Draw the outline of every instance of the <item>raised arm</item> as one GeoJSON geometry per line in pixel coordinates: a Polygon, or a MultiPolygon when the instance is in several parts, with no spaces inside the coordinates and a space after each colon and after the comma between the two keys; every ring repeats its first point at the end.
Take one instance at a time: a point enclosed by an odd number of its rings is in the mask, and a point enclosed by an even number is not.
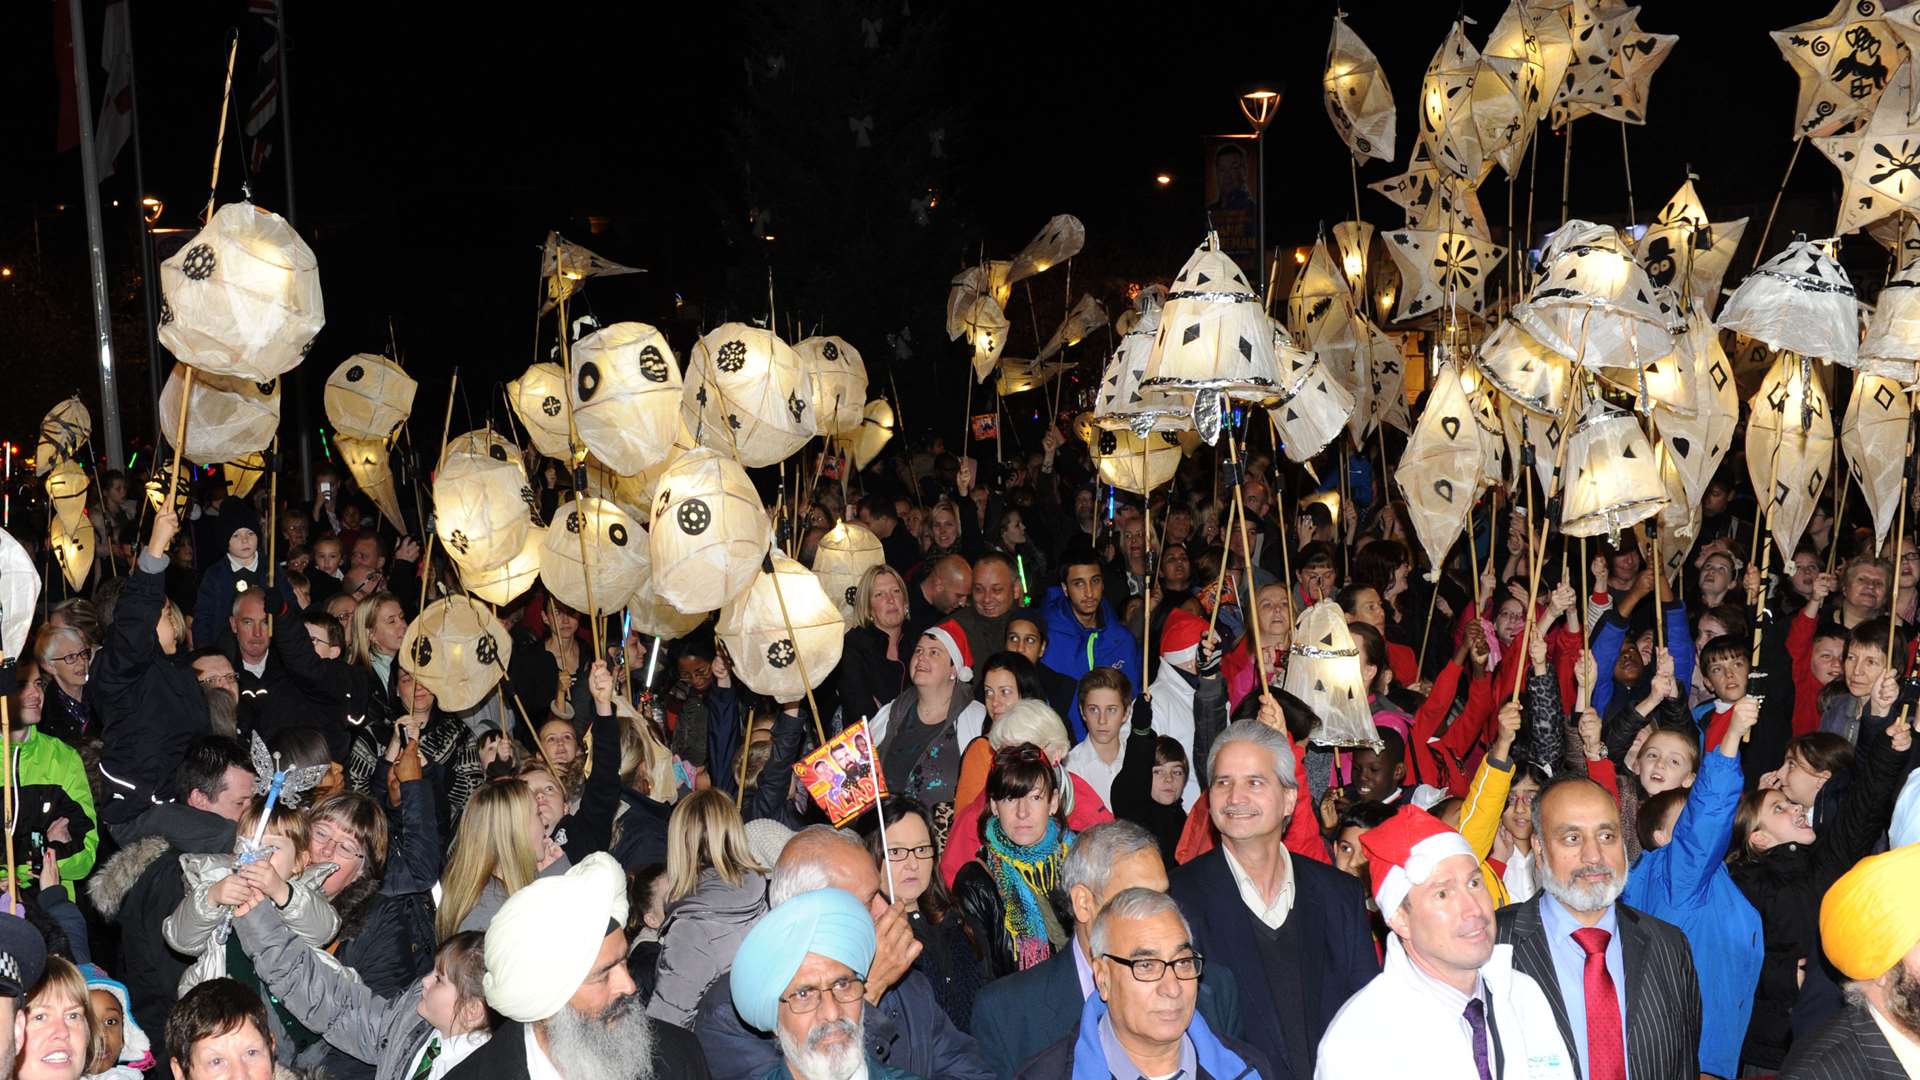
{"type": "Polygon", "coordinates": [[[271,903],[256,903],[248,913],[233,920],[242,949],[253,962],[259,977],[301,1023],[313,1031],[322,1032],[328,1042],[359,1061],[377,1064],[383,1045],[382,1034],[392,1021],[397,1004],[373,994],[361,979],[327,954],[298,937],[271,903]]]}
{"type": "Polygon", "coordinates": [[[583,685],[575,692],[575,715],[592,715],[591,732],[592,739],[591,770],[582,787],[579,807],[569,824],[566,848],[569,859],[576,865],[593,852],[611,848],[613,819],[619,803],[620,791],[621,720],[614,712],[612,698],[614,691],[612,676],[605,659],[596,659],[583,685]]]}

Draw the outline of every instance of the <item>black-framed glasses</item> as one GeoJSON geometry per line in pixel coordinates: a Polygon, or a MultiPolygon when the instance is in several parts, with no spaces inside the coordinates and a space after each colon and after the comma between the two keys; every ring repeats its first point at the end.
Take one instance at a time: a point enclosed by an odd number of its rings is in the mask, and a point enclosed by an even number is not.
{"type": "Polygon", "coordinates": [[[935,849],[932,844],[909,847],[890,847],[886,849],[886,858],[891,862],[898,862],[903,861],[910,856],[917,860],[929,860],[934,857],[935,849]]]}
{"type": "Polygon", "coordinates": [[[203,686],[222,686],[237,683],[237,673],[221,673],[201,677],[196,681],[203,686]]]}
{"type": "Polygon", "coordinates": [[[823,987],[801,987],[778,999],[785,1004],[798,1016],[816,1011],[827,993],[840,1003],[851,1003],[863,997],[865,990],[865,980],[856,976],[844,976],[823,987]]]}
{"type": "Polygon", "coordinates": [[[1150,983],[1161,982],[1170,966],[1176,978],[1182,981],[1193,981],[1200,978],[1204,969],[1204,958],[1198,954],[1192,954],[1169,960],[1154,958],[1128,958],[1110,954],[1102,954],[1106,959],[1128,967],[1136,981],[1150,983]]]}
{"type": "Polygon", "coordinates": [[[76,666],[90,658],[90,650],[83,649],[60,656],[47,658],[48,662],[72,666],[76,666]]]}

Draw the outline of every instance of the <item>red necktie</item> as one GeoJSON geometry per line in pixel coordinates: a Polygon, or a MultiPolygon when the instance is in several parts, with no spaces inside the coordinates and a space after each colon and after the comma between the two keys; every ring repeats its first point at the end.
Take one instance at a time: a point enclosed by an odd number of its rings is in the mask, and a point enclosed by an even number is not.
{"type": "Polygon", "coordinates": [[[1622,1020],[1614,982],[1606,966],[1606,951],[1612,935],[1608,931],[1597,928],[1583,928],[1573,932],[1574,939],[1585,952],[1584,987],[1588,1053],[1588,1080],[1626,1080],[1622,1020]]]}

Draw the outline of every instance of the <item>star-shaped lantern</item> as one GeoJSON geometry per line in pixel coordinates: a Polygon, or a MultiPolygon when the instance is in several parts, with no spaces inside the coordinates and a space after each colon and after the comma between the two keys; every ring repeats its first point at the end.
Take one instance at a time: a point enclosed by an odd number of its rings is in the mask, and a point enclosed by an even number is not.
{"type": "Polygon", "coordinates": [[[1386,247],[1402,276],[1402,284],[1392,322],[1431,315],[1442,310],[1480,312],[1484,305],[1484,286],[1505,253],[1503,248],[1484,238],[1456,229],[1408,229],[1385,233],[1386,247]]]}
{"type": "MultiPolygon", "coordinates": [[[[1772,37],[1800,79],[1795,126],[1796,137],[1828,136],[1871,114],[1908,53],[1898,26],[1891,25],[1880,0],[1840,0],[1826,17],[1771,32],[1772,37]]],[[[1908,26],[1913,26],[1911,12],[1903,12],[1908,26]]]]}
{"type": "Polygon", "coordinates": [[[1357,158],[1391,161],[1394,155],[1396,112],[1391,92],[1376,57],[1339,14],[1334,17],[1323,86],[1326,109],[1336,131],[1357,158]]]}
{"type": "Polygon", "coordinates": [[[1843,187],[1835,233],[1843,235],[1897,212],[1920,213],[1920,125],[1908,116],[1915,94],[1914,64],[1903,65],[1863,126],[1846,134],[1814,138],[1814,143],[1842,173],[1843,187]]]}
{"type": "Polygon", "coordinates": [[[1651,78],[1678,39],[1677,35],[1649,33],[1637,27],[1638,5],[1608,10],[1600,0],[1573,0],[1566,11],[1573,45],[1570,63],[1554,100],[1552,122],[1557,128],[1572,119],[1591,113],[1633,124],[1645,124],[1645,106],[1651,78]]]}
{"type": "Polygon", "coordinates": [[[1717,307],[1721,283],[1749,220],[1745,217],[1729,222],[1711,223],[1689,177],[1655,217],[1639,241],[1635,252],[1654,286],[1674,289],[1685,305],[1698,304],[1710,314],[1717,307]]]}
{"type": "Polygon", "coordinates": [[[1485,58],[1466,38],[1463,21],[1456,20],[1452,30],[1430,63],[1421,87],[1422,134],[1438,163],[1461,179],[1483,176],[1489,161],[1502,151],[1525,139],[1528,129],[1524,99],[1538,97],[1541,68],[1537,58],[1485,58]]]}

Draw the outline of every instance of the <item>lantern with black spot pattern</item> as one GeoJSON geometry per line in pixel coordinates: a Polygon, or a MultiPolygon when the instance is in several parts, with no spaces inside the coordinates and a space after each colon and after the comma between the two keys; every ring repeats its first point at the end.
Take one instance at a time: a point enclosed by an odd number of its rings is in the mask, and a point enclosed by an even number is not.
{"type": "Polygon", "coordinates": [[[771,556],[772,572],[762,569],[745,592],[722,609],[716,628],[732,662],[732,670],[750,689],[779,701],[796,701],[824,682],[841,660],[847,623],[813,571],[775,551],[771,556]]]}
{"type": "Polygon", "coordinates": [[[538,524],[538,508],[523,469],[518,448],[491,430],[476,430],[451,441],[436,472],[433,485],[436,535],[463,572],[482,572],[501,567],[524,550],[529,529],[538,524]]]}
{"type": "Polygon", "coordinates": [[[681,405],[683,420],[701,444],[732,456],[748,467],[775,465],[801,448],[815,433],[812,381],[795,350],[769,331],[739,323],[724,323],[695,342],[685,375],[681,405]]]}
{"type": "Polygon", "coordinates": [[[660,475],[654,494],[650,546],[654,588],[661,599],[683,613],[702,613],[718,609],[748,588],[770,543],[770,522],[750,479],[738,462],[704,446],[684,453],[660,475]]]}
{"type": "Polygon", "coordinates": [[[325,321],[317,261],[311,249],[284,218],[244,201],[223,206],[186,246],[163,262],[159,271],[166,313],[157,334],[171,354],[202,372],[260,381],[272,380],[299,365],[325,321]]]}
{"type": "MultiPolygon", "coordinates": [[[[189,405],[191,419],[186,430],[185,457],[199,465],[221,464],[269,447],[279,426],[281,393],[278,378],[258,381],[198,371],[192,383],[189,405]]],[[[177,365],[170,374],[159,398],[162,416],[178,417],[184,368],[177,365]]]]}
{"type": "Polygon", "coordinates": [[[843,521],[836,524],[818,543],[812,566],[828,596],[832,599],[844,617],[851,621],[856,618],[855,601],[859,582],[867,570],[885,562],[884,548],[877,536],[864,526],[854,522],[843,521]]]}
{"type": "Polygon", "coordinates": [[[432,690],[439,708],[459,712],[478,705],[488,697],[501,679],[512,652],[511,637],[495,616],[483,605],[466,596],[447,597],[427,605],[409,627],[398,654],[401,665],[421,684],[432,690]]]}
{"type": "Polygon", "coordinates": [[[862,424],[867,393],[868,378],[862,357],[855,348],[838,336],[813,336],[799,342],[793,347],[811,375],[813,388],[813,418],[819,434],[832,435],[852,431],[862,424]]]}
{"type": "Polygon", "coordinates": [[[578,498],[561,504],[548,528],[541,552],[541,579],[550,594],[575,610],[590,613],[617,611],[625,606],[648,576],[647,532],[617,505],[604,499],[578,498]]]}
{"type": "Polygon", "coordinates": [[[516,415],[527,429],[535,448],[544,455],[562,460],[570,459],[570,444],[566,413],[566,377],[562,367],[553,363],[531,364],[521,376],[507,383],[507,398],[516,415]]]}
{"type": "Polygon", "coordinates": [[[574,424],[582,442],[615,473],[634,474],[664,461],[680,421],[681,381],[678,365],[663,334],[652,326],[636,322],[621,322],[605,327],[579,340],[573,345],[571,390],[574,424]]]}
{"type": "Polygon", "coordinates": [[[351,356],[340,364],[328,378],[323,397],[327,417],[338,433],[361,439],[389,439],[409,417],[418,384],[395,362],[383,356],[362,353],[351,356]]]}

